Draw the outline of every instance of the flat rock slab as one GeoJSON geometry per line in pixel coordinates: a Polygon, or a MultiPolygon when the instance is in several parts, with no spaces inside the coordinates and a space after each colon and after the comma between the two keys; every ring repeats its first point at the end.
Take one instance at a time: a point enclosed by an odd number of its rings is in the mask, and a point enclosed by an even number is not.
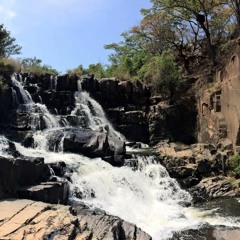
{"type": "Polygon", "coordinates": [[[127,222],[117,217],[111,216],[100,210],[92,210],[84,205],[76,206],[75,210],[71,207],[57,204],[56,205],[24,199],[20,200],[12,199],[9,199],[0,201],[0,240],[18,240],[22,239],[27,240],[45,240],[49,239],[54,240],[94,240],[151,240],[150,236],[135,225],[127,222]]]}
{"type": "Polygon", "coordinates": [[[76,228],[77,217],[72,215],[69,210],[69,206],[47,204],[42,202],[36,202],[29,200],[5,200],[0,202],[0,239],[18,240],[21,239],[36,239],[69,239],[69,236],[72,236],[76,228]]]}

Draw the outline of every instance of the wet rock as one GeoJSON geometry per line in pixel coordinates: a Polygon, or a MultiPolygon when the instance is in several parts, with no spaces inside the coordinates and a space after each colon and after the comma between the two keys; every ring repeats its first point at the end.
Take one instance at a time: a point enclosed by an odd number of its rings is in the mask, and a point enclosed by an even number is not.
{"type": "Polygon", "coordinates": [[[67,151],[76,153],[80,153],[90,157],[101,157],[109,155],[111,150],[108,141],[107,134],[94,131],[93,131],[89,129],[76,129],[68,132],[64,137],[63,145],[64,151],[67,151]]]}
{"type": "Polygon", "coordinates": [[[19,189],[17,193],[20,198],[31,199],[31,200],[47,202],[48,203],[62,203],[60,204],[66,203],[69,195],[69,187],[67,182],[65,181],[57,181],[55,182],[43,182],[37,185],[29,186],[22,188],[19,189]]]}
{"type": "Polygon", "coordinates": [[[72,129],[64,136],[63,145],[63,149],[70,152],[79,153],[89,157],[100,157],[104,159],[113,165],[118,165],[118,166],[123,164],[123,157],[125,154],[125,143],[116,137],[110,136],[103,132],[99,131],[94,131],[90,129],[72,129]]]}
{"type": "Polygon", "coordinates": [[[55,175],[59,177],[63,177],[66,169],[66,164],[63,160],[62,162],[52,163],[48,164],[54,172],[55,175]]]}
{"type": "Polygon", "coordinates": [[[47,179],[50,175],[50,171],[48,167],[44,162],[44,158],[19,158],[13,159],[15,158],[10,158],[0,157],[0,183],[1,193],[4,195],[13,196],[17,191],[19,187],[34,184],[47,179]]]}
{"type": "Polygon", "coordinates": [[[76,209],[78,218],[80,223],[80,232],[77,236],[77,238],[82,239],[81,237],[90,237],[87,239],[96,239],[123,240],[127,239],[138,240],[148,240],[152,239],[150,236],[135,225],[131,223],[124,221],[117,217],[111,216],[102,211],[97,210],[91,210],[83,205],[75,205],[74,208],[76,209]]]}

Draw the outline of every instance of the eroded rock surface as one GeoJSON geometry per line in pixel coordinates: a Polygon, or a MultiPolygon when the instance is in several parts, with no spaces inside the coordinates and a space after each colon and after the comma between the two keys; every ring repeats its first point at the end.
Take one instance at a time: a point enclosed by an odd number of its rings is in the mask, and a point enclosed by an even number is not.
{"type": "Polygon", "coordinates": [[[208,144],[199,144],[187,145],[163,142],[156,147],[156,152],[158,153],[162,163],[168,171],[170,176],[177,179],[181,186],[188,190],[192,193],[195,202],[205,200],[222,197],[229,197],[238,196],[240,191],[239,181],[233,178],[227,176],[227,169],[229,164],[228,162],[233,153],[230,149],[217,149],[213,146],[208,144]]]}
{"type": "Polygon", "coordinates": [[[76,207],[77,211],[68,206],[47,204],[42,202],[37,202],[29,200],[13,200],[5,200],[0,202],[0,239],[19,240],[19,239],[40,240],[44,239],[61,240],[66,239],[71,240],[75,239],[79,240],[88,239],[94,239],[123,240],[127,239],[132,240],[150,240],[151,237],[133,224],[124,221],[116,217],[107,215],[105,212],[97,210],[94,211],[89,209],[83,205],[76,207]]]}

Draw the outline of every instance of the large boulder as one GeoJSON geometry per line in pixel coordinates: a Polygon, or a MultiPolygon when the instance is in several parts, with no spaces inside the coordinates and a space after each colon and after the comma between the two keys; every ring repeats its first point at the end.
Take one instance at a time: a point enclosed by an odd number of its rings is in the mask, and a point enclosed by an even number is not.
{"type": "Polygon", "coordinates": [[[50,176],[50,171],[48,167],[44,162],[44,158],[29,158],[31,157],[25,158],[21,157],[17,158],[5,157],[0,157],[0,187],[1,191],[0,192],[3,196],[6,195],[11,196],[17,193],[17,190],[22,186],[32,185],[45,180],[50,176]]]}
{"type": "Polygon", "coordinates": [[[66,133],[64,137],[63,144],[63,151],[70,152],[79,153],[89,157],[100,157],[108,160],[111,164],[115,165],[114,163],[116,159],[122,158],[125,154],[125,146],[124,142],[116,137],[110,136],[106,133],[99,131],[94,131],[90,129],[72,129],[66,133]]]}

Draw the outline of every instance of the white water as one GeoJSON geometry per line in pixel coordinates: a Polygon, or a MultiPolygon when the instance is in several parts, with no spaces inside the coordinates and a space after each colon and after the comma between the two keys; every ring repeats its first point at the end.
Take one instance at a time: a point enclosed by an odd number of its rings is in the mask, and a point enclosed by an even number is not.
{"type": "Polygon", "coordinates": [[[191,201],[191,197],[186,191],[182,190],[174,179],[170,178],[165,168],[153,161],[153,157],[137,157],[141,167],[136,172],[128,167],[115,168],[99,158],[95,159],[91,159],[80,155],[72,154],[48,152],[43,149],[37,149],[25,148],[16,142],[16,149],[23,154],[34,157],[44,157],[46,163],[50,163],[64,161],[73,172],[71,176],[70,190],[72,195],[71,199],[83,202],[93,208],[100,208],[111,214],[133,223],[151,235],[154,240],[165,240],[172,236],[173,231],[179,231],[187,229],[195,229],[206,223],[213,225],[222,225],[239,227],[239,219],[230,218],[226,218],[219,216],[212,217],[212,211],[201,211],[195,208],[182,206],[182,203],[191,201]],[[81,199],[76,197],[80,195],[81,199]]]}
{"type": "Polygon", "coordinates": [[[87,123],[87,127],[88,127],[94,130],[101,129],[101,130],[106,132],[111,136],[115,136],[122,140],[124,140],[124,138],[119,132],[115,131],[112,125],[108,120],[106,117],[104,112],[101,106],[98,102],[91,98],[87,92],[81,92],[79,91],[75,93],[76,108],[72,111],[71,115],[74,116],[85,117],[87,123]]]}
{"type": "MultiPolygon", "coordinates": [[[[156,162],[153,157],[142,157],[138,156],[138,170],[134,171],[128,167],[116,168],[98,158],[92,159],[75,154],[57,153],[48,151],[47,140],[49,134],[54,130],[59,129],[59,118],[50,114],[45,105],[37,104],[35,106],[40,108],[39,112],[44,115],[47,127],[46,131],[36,131],[34,135],[35,148],[26,148],[15,142],[17,150],[24,155],[35,157],[44,157],[46,163],[64,161],[68,168],[72,170],[70,187],[73,200],[81,201],[90,206],[101,208],[110,214],[118,216],[137,225],[152,236],[154,240],[163,240],[172,236],[173,231],[178,231],[193,228],[197,228],[206,222],[215,225],[239,226],[239,219],[225,218],[219,216],[211,217],[212,212],[200,211],[195,208],[188,208],[183,206],[182,203],[191,201],[190,195],[185,191],[181,189],[175,180],[170,178],[165,168],[156,162]],[[81,199],[77,198],[81,195],[81,199]]],[[[110,126],[105,130],[121,138],[122,136],[114,130],[105,116],[101,106],[86,93],[78,93],[76,95],[76,106],[71,115],[78,116],[84,112],[88,119],[89,128],[95,129],[107,125],[110,126]]],[[[0,155],[5,156],[9,156],[7,149],[8,143],[6,138],[0,137],[0,155]]],[[[38,123],[37,117],[34,121],[38,123]]]]}

